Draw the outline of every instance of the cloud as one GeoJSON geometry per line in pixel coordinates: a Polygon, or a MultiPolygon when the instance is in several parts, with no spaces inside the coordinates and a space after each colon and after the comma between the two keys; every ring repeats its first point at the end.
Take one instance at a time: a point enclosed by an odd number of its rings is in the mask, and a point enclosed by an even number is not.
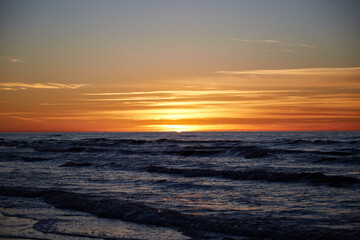
{"type": "Polygon", "coordinates": [[[145,92],[115,92],[97,93],[87,93],[82,95],[93,96],[105,96],[122,95],[144,95],[157,94],[170,94],[175,92],[173,91],[149,91],[145,92]]]}
{"type": "Polygon", "coordinates": [[[236,41],[244,42],[257,43],[263,43],[274,44],[286,46],[293,47],[298,47],[311,48],[315,48],[315,46],[310,44],[302,43],[296,43],[284,42],[276,40],[256,40],[244,39],[232,38],[229,40],[236,41]]]}
{"type": "Polygon", "coordinates": [[[311,68],[295,69],[291,69],[269,70],[262,70],[240,71],[220,71],[212,72],[218,74],[239,75],[333,75],[354,74],[360,74],[360,67],[354,67],[350,68],[311,68]]]}
{"type": "Polygon", "coordinates": [[[20,120],[33,122],[38,123],[46,123],[46,122],[41,120],[30,118],[15,116],[10,116],[10,118],[18,119],[20,120]]]}
{"type": "Polygon", "coordinates": [[[265,52],[286,52],[287,53],[294,52],[294,49],[287,48],[285,49],[279,49],[265,50],[265,52]]]}
{"type": "MultiPolygon", "coordinates": [[[[170,96],[196,96],[214,94],[237,94],[258,93],[262,93],[265,91],[261,90],[262,91],[254,90],[250,91],[248,90],[244,91],[238,90],[215,90],[217,89],[212,90],[208,90],[204,89],[206,90],[182,90],[162,91],[158,91],[136,92],[121,92],[115,93],[117,92],[95,93],[86,93],[82,95],[89,96],[105,96],[126,95],[142,95],[167,94],[171,97],[156,97],[156,98],[165,99],[171,99],[175,98],[170,96]]],[[[128,97],[130,98],[120,99],[121,100],[128,100],[130,99],[141,100],[145,98],[137,97],[128,97]]],[[[225,71],[220,71],[218,72],[214,72],[217,73],[222,73],[225,71]]],[[[269,91],[266,92],[274,92],[273,90],[269,91]]],[[[278,93],[280,91],[274,91],[278,93]]],[[[150,97],[146,97],[147,100],[150,97]]]]}
{"type": "Polygon", "coordinates": [[[52,83],[31,83],[11,82],[9,83],[0,83],[0,90],[18,90],[37,89],[76,89],[84,86],[88,84],[72,84],[52,83]]]}
{"type": "Polygon", "coordinates": [[[1,56],[0,59],[1,60],[7,61],[13,63],[18,63],[22,61],[20,58],[17,58],[5,56],[1,56]]]}

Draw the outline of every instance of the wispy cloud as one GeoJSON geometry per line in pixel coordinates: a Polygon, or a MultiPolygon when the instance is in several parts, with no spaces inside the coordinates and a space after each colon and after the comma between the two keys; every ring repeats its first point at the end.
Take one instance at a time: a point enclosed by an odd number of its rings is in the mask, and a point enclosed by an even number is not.
{"type": "Polygon", "coordinates": [[[1,60],[13,63],[18,63],[22,61],[20,58],[17,58],[5,56],[0,56],[0,60],[1,60]]]}
{"type": "MultiPolygon", "coordinates": [[[[162,94],[166,94],[170,96],[196,96],[214,94],[237,94],[258,93],[262,93],[265,91],[261,90],[262,91],[254,90],[250,91],[248,90],[244,91],[238,90],[225,90],[227,89],[221,90],[208,90],[204,89],[206,90],[184,90],[162,91],[158,91],[136,92],[121,92],[115,93],[117,92],[97,93],[87,93],[82,95],[89,96],[102,96],[129,95],[145,95],[162,94]]],[[[146,97],[146,99],[160,99],[158,98],[165,99],[172,99],[175,97],[156,97],[152,98],[146,97]]],[[[140,100],[145,99],[143,98],[135,97],[131,97],[131,99],[140,100]]],[[[280,92],[278,91],[270,90],[272,91],[266,91],[269,92],[280,92]]],[[[129,100],[129,98],[125,98],[123,99],[119,99],[122,100],[129,100]]],[[[220,71],[218,72],[214,72],[217,73],[222,73],[225,71],[220,71]]]]}
{"type": "Polygon", "coordinates": [[[218,71],[212,73],[221,74],[244,75],[327,75],[342,74],[340,75],[347,74],[360,74],[360,67],[354,67],[350,68],[311,68],[295,69],[291,69],[269,70],[262,70],[240,71],[218,71]]]}
{"type": "Polygon", "coordinates": [[[265,52],[286,52],[287,53],[294,52],[294,49],[286,48],[284,49],[279,49],[265,50],[265,52]]]}
{"type": "Polygon", "coordinates": [[[72,84],[52,83],[28,83],[14,82],[10,82],[8,83],[0,83],[0,90],[18,90],[37,89],[76,89],[84,86],[88,84],[72,84]]]}
{"type": "MultiPolygon", "coordinates": [[[[41,104],[41,107],[33,112],[8,112],[0,113],[0,119],[11,127],[14,123],[13,129],[18,131],[20,123],[46,129],[46,126],[59,126],[63,123],[70,126],[81,126],[88,127],[90,123],[95,125],[99,124],[100,129],[108,131],[121,130],[133,131],[178,130],[231,130],[248,129],[257,130],[290,129],[294,130],[303,129],[313,130],[320,129],[324,130],[335,127],[341,129],[358,129],[359,115],[359,107],[357,103],[359,99],[359,91],[355,84],[345,87],[343,82],[338,83],[339,87],[331,87],[327,85],[321,88],[310,86],[298,86],[298,82],[292,82],[290,87],[279,85],[277,89],[261,90],[233,90],[229,89],[207,90],[151,91],[145,92],[136,91],[128,92],[89,93],[81,96],[88,106],[73,106],[79,102],[68,102],[63,106],[55,109],[51,104],[41,104]],[[100,103],[105,100],[106,104],[100,103]]],[[[288,75],[283,79],[289,79],[288,75]]],[[[59,131],[64,129],[58,127],[59,131]]]]}
{"type": "Polygon", "coordinates": [[[147,94],[145,95],[152,94],[170,94],[176,92],[174,91],[149,91],[145,92],[115,92],[97,93],[87,93],[82,95],[93,96],[105,96],[122,95],[140,95],[147,94]]]}
{"type": "Polygon", "coordinates": [[[24,121],[28,121],[38,123],[46,123],[45,121],[32,118],[23,117],[15,116],[9,116],[12,118],[24,121]]]}
{"type": "Polygon", "coordinates": [[[311,44],[303,43],[294,43],[286,42],[275,40],[268,39],[262,40],[254,40],[246,39],[232,38],[229,40],[235,41],[246,42],[255,43],[259,43],[274,44],[286,46],[293,47],[298,47],[311,48],[315,48],[315,46],[311,44]]]}

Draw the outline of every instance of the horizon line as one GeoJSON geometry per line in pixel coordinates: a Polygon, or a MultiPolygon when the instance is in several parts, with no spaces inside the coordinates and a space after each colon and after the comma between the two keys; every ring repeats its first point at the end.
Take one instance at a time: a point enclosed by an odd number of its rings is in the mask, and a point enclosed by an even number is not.
{"type": "Polygon", "coordinates": [[[192,130],[187,131],[177,132],[176,130],[172,131],[0,131],[0,134],[15,133],[179,133],[177,134],[186,133],[197,133],[218,132],[356,132],[360,131],[360,129],[358,130],[231,130],[227,131],[221,130],[197,131],[190,131],[192,130]]]}

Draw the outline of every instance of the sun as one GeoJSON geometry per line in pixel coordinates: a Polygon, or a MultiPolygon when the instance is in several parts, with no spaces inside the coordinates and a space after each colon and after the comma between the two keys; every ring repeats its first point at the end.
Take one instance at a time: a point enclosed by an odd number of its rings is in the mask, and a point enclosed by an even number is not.
{"type": "Polygon", "coordinates": [[[188,125],[161,125],[162,130],[164,131],[175,132],[180,133],[190,131],[194,131],[196,128],[194,126],[188,125]]]}
{"type": "Polygon", "coordinates": [[[202,126],[196,125],[145,125],[141,127],[143,128],[142,129],[149,131],[168,132],[172,132],[179,133],[195,131],[202,131],[206,129],[202,126]]]}

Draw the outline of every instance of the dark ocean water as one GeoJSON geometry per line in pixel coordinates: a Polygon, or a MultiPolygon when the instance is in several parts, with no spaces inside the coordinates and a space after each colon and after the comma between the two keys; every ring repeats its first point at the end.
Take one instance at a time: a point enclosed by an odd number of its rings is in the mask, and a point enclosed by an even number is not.
{"type": "Polygon", "coordinates": [[[185,133],[24,133],[0,134],[0,238],[39,239],[359,239],[360,233],[360,132],[233,132],[211,133],[189,132],[185,133]]]}

